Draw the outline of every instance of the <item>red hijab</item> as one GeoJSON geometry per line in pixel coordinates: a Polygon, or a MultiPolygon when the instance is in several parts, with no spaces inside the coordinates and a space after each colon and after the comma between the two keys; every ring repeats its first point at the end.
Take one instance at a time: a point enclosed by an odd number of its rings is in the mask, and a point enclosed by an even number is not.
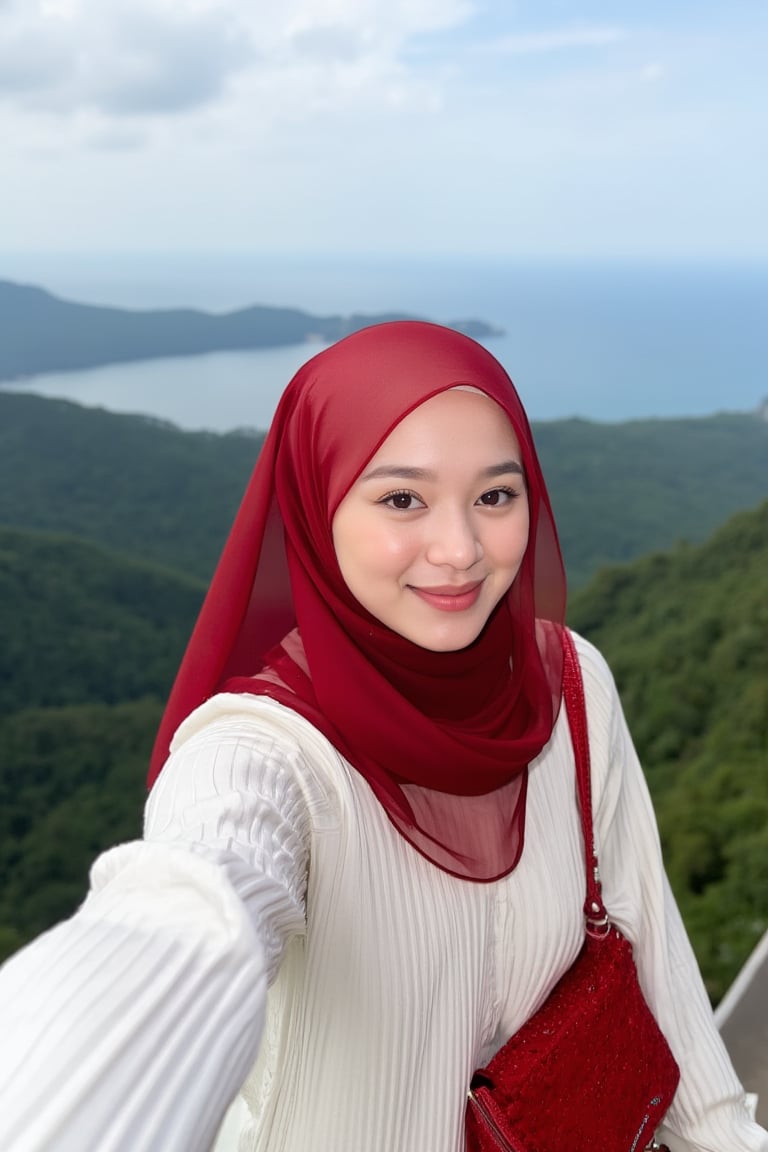
{"type": "Polygon", "coordinates": [[[395,826],[416,849],[446,871],[468,879],[492,881],[515,868],[523,848],[527,767],[549,740],[560,703],[562,672],[560,629],[565,613],[565,576],[552,513],[525,412],[507,374],[486,349],[456,331],[409,320],[362,329],[314,357],[298,371],[282,397],[211,584],[172,691],[155,744],[149,781],[159,774],[176,727],[203,701],[220,690],[270,696],[302,715],[322,732],[366,780],[395,826]],[[331,523],[339,503],[390,432],[412,410],[437,393],[462,385],[477,388],[499,404],[508,415],[521,449],[529,499],[530,539],[518,576],[473,645],[456,653],[427,651],[384,626],[355,600],[343,581],[333,549],[331,523]]]}

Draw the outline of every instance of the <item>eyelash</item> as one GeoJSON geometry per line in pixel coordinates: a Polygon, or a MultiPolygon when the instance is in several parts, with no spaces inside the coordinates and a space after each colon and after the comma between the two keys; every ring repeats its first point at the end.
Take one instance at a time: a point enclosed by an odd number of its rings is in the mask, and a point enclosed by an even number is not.
{"type": "MultiPolygon", "coordinates": [[[[382,505],[387,506],[394,510],[406,512],[416,510],[412,507],[404,508],[397,508],[389,502],[399,497],[403,497],[413,499],[423,506],[425,504],[416,493],[408,490],[401,489],[388,493],[376,502],[382,505]]],[[[488,490],[479,497],[478,504],[482,501],[484,497],[494,493],[503,493],[508,499],[499,504],[485,504],[481,506],[493,508],[500,507],[517,498],[519,494],[515,489],[505,486],[499,486],[488,490]]]]}
{"type": "Polygon", "coordinates": [[[483,505],[487,507],[498,507],[514,500],[519,496],[519,492],[510,487],[504,486],[500,486],[489,490],[483,494],[479,499],[482,501],[483,497],[497,492],[502,493],[508,497],[508,501],[504,501],[502,505],[495,504],[493,505],[483,505]]]}
{"type": "Polygon", "coordinates": [[[423,501],[418,497],[416,493],[406,490],[397,490],[387,494],[377,501],[379,504],[390,507],[394,510],[401,511],[410,511],[414,509],[410,508],[397,508],[393,505],[389,503],[399,497],[406,497],[417,501],[423,505],[423,501]]]}

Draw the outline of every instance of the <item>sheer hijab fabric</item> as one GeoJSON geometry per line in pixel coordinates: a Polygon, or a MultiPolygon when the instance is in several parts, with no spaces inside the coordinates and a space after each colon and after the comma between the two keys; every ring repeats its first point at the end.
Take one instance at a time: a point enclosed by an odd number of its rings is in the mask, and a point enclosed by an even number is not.
{"type": "Polygon", "coordinates": [[[452,329],[408,320],[361,329],[313,358],[299,370],[282,397],[216,571],[174,685],[155,744],[149,783],[161,771],[174,730],[193,709],[217,691],[246,692],[274,698],[309,719],[365,778],[397,829],[417,850],[446,872],[475,881],[493,881],[515,868],[523,848],[527,768],[550,738],[561,698],[565,576],[552,513],[525,412],[507,374],[486,349],[452,329]],[[358,603],[344,584],[333,548],[331,526],[336,507],[390,432],[408,413],[434,395],[459,386],[479,389],[505,410],[520,445],[529,499],[530,531],[528,546],[518,575],[474,644],[458,652],[429,652],[387,628],[358,603]]]}

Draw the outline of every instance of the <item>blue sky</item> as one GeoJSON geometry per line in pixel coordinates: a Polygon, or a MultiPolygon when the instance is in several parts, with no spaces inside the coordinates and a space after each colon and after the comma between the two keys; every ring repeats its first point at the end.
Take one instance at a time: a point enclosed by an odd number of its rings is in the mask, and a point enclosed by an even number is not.
{"type": "Polygon", "coordinates": [[[0,133],[4,142],[0,186],[0,250],[219,250],[492,254],[534,257],[768,260],[768,68],[768,5],[764,0],[624,3],[491,0],[61,0],[0,0],[0,133]]]}

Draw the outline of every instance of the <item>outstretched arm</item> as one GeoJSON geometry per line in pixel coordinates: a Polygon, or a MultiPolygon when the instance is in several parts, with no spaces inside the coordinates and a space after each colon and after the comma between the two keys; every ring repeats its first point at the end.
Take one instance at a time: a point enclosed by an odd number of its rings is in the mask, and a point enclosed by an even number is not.
{"type": "Polygon", "coordinates": [[[289,936],[303,930],[309,832],[305,797],[274,736],[257,724],[229,720],[206,725],[173,754],[149,800],[145,842],[119,846],[96,861],[88,898],[73,918],[48,932],[9,961],[0,973],[0,1147],[18,1152],[203,1152],[209,1149],[225,1111],[255,1061],[262,1029],[267,985],[289,936]]]}

